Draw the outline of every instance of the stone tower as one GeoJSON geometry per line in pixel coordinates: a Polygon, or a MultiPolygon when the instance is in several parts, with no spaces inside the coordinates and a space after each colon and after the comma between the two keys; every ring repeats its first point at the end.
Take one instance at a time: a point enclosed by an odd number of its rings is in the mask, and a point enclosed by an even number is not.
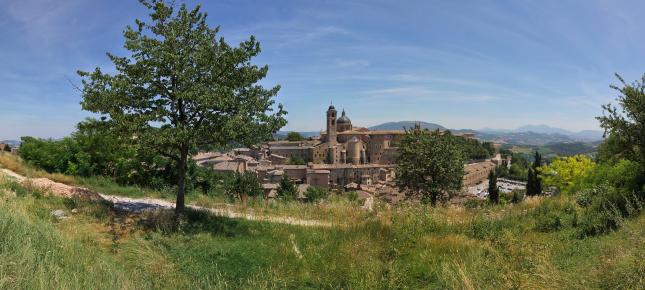
{"type": "Polygon", "coordinates": [[[328,163],[332,164],[336,163],[336,155],[337,135],[336,120],[337,112],[332,104],[327,111],[327,140],[328,146],[327,150],[328,158],[328,163]]]}
{"type": "Polygon", "coordinates": [[[336,125],[337,127],[336,120],[337,112],[334,106],[330,105],[329,109],[327,111],[327,142],[328,142],[330,147],[331,147],[337,144],[337,130],[336,125]]]}

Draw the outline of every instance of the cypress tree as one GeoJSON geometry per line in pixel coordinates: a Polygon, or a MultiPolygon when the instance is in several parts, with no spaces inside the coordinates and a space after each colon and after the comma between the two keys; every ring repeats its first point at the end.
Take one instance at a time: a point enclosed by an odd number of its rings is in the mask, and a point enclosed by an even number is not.
{"type": "Polygon", "coordinates": [[[496,175],[494,170],[491,170],[488,177],[489,181],[488,188],[489,196],[489,200],[493,203],[497,204],[499,201],[499,189],[496,183],[497,183],[497,175],[496,175]]]}
{"type": "Polygon", "coordinates": [[[528,196],[532,196],[533,194],[534,185],[533,184],[533,171],[531,167],[529,165],[527,177],[526,191],[526,195],[528,196]]]}
{"type": "Polygon", "coordinates": [[[535,161],[533,164],[533,176],[534,180],[533,184],[534,188],[534,195],[540,195],[542,192],[542,186],[541,181],[539,175],[539,169],[542,165],[541,154],[539,154],[536,150],[535,155],[535,161]]]}

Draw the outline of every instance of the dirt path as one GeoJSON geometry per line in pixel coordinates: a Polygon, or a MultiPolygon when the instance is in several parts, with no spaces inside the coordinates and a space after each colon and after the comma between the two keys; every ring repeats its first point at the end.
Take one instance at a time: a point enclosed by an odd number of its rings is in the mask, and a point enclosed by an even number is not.
{"type": "MultiPolygon", "coordinates": [[[[110,202],[117,209],[134,212],[141,212],[149,210],[166,209],[174,209],[175,204],[166,200],[150,198],[131,198],[113,195],[107,195],[93,192],[86,188],[71,186],[44,178],[28,178],[7,169],[0,169],[0,174],[13,179],[24,185],[32,186],[56,196],[63,197],[84,197],[94,199],[98,198],[110,202]]],[[[187,205],[189,209],[205,211],[215,216],[256,221],[303,226],[330,227],[340,225],[329,222],[315,220],[310,220],[287,217],[270,216],[236,212],[228,209],[209,208],[195,205],[187,205]]]]}

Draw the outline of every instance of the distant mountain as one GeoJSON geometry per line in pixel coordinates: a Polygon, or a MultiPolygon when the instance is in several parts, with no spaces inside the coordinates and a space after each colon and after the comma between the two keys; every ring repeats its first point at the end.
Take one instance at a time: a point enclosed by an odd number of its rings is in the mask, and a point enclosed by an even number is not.
{"type": "Polygon", "coordinates": [[[519,145],[544,145],[550,143],[573,142],[574,140],[568,136],[560,134],[549,134],[530,132],[511,132],[507,133],[499,132],[490,132],[475,131],[475,137],[483,141],[489,141],[497,143],[519,145]]]}
{"type": "Polygon", "coordinates": [[[592,142],[597,141],[602,139],[603,132],[599,130],[586,130],[578,132],[573,132],[565,129],[553,127],[545,125],[524,125],[512,130],[506,129],[499,129],[483,128],[477,131],[488,134],[495,134],[502,135],[514,133],[525,133],[530,132],[538,134],[557,134],[556,138],[560,137],[565,136],[572,140],[577,141],[592,142]]]}
{"type": "Polygon", "coordinates": [[[585,130],[573,134],[574,138],[582,141],[586,141],[590,142],[602,140],[604,132],[599,130],[585,130]]]}
{"type": "Polygon", "coordinates": [[[532,132],[546,134],[558,134],[567,135],[567,136],[572,134],[574,133],[565,129],[564,129],[552,127],[545,125],[524,125],[514,130],[514,132],[532,132]]]}
{"type": "MultiPolygon", "coordinates": [[[[501,129],[485,128],[477,130],[467,129],[449,129],[454,133],[473,133],[477,139],[484,141],[490,141],[504,144],[523,145],[542,146],[547,144],[564,143],[586,142],[590,143],[597,142],[602,139],[603,132],[598,130],[587,130],[578,132],[574,132],[564,129],[552,127],[545,125],[526,125],[513,129],[501,129]]],[[[399,121],[397,122],[389,122],[373,126],[368,128],[370,130],[402,130],[405,128],[413,128],[418,121],[399,121]]],[[[449,130],[437,123],[419,122],[422,128],[426,128],[430,130],[449,130]]],[[[320,135],[320,131],[303,131],[305,132],[298,132],[306,138],[320,135]]],[[[281,131],[273,135],[278,139],[284,139],[289,131],[281,131]]],[[[583,151],[589,149],[575,148],[583,151]]],[[[573,150],[563,150],[566,151],[575,151],[573,150]]]]}
{"type": "Polygon", "coordinates": [[[389,122],[374,126],[367,128],[370,130],[401,130],[406,129],[413,128],[417,122],[421,124],[421,128],[425,129],[434,130],[438,129],[441,130],[446,130],[446,128],[438,124],[418,121],[399,121],[397,122],[389,122]]]}
{"type": "Polygon", "coordinates": [[[18,146],[22,143],[20,141],[14,140],[4,140],[0,141],[0,143],[2,143],[10,145],[12,147],[18,146]]]}

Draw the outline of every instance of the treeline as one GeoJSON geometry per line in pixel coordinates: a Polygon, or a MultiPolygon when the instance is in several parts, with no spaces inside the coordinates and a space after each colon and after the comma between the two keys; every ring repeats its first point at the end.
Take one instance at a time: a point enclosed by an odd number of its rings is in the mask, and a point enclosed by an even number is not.
{"type": "MultiPolygon", "coordinates": [[[[492,156],[496,153],[496,149],[494,147],[492,142],[481,142],[476,139],[472,139],[455,136],[454,140],[465,155],[466,159],[471,160],[478,160],[490,158],[492,156]]],[[[446,131],[445,134],[452,135],[450,131],[446,131]]]]}
{"type": "Polygon", "coordinates": [[[118,183],[124,185],[135,185],[159,188],[171,183],[177,178],[173,175],[171,160],[138,146],[133,137],[129,138],[123,137],[109,129],[109,123],[93,119],[87,119],[77,125],[77,130],[69,136],[59,140],[48,140],[29,137],[21,137],[22,144],[18,152],[21,157],[33,165],[51,173],[61,173],[83,177],[96,176],[104,176],[112,178],[118,183]]]}
{"type": "Polygon", "coordinates": [[[595,149],[593,145],[583,142],[560,142],[558,143],[550,143],[543,146],[550,150],[554,153],[558,155],[564,155],[568,156],[573,155],[589,153],[593,152],[595,149]]]}

